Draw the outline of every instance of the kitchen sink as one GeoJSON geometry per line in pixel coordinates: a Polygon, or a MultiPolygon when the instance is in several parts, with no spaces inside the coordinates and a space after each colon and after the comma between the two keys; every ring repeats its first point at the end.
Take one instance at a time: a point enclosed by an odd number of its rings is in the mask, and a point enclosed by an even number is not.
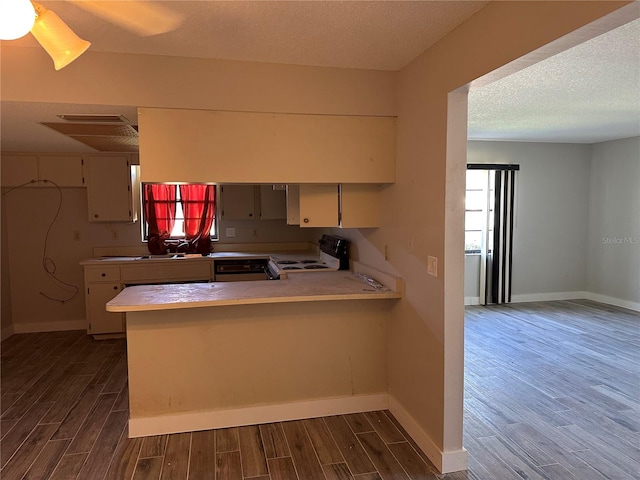
{"type": "Polygon", "coordinates": [[[141,256],[136,258],[136,260],[162,259],[167,259],[182,258],[186,257],[184,253],[170,253],[166,254],[153,254],[141,256]]]}

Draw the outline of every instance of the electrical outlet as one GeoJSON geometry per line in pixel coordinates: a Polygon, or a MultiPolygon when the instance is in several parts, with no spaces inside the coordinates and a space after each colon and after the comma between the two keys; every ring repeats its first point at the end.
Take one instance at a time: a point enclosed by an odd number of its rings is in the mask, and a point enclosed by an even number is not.
{"type": "Polygon", "coordinates": [[[256,228],[255,227],[252,231],[252,235],[253,237],[257,237],[258,235],[258,229],[256,228]]]}
{"type": "Polygon", "coordinates": [[[118,231],[116,230],[112,230],[112,238],[114,239],[118,239],[118,231]]]}
{"type": "Polygon", "coordinates": [[[386,261],[389,261],[390,259],[390,249],[388,245],[385,245],[384,248],[384,257],[386,261]]]}
{"type": "Polygon", "coordinates": [[[80,241],[81,239],[81,235],[80,231],[73,231],[73,240],[76,241],[80,241]]]}
{"type": "Polygon", "coordinates": [[[432,276],[437,277],[437,265],[438,261],[437,257],[429,256],[428,255],[427,264],[427,273],[432,276]]]}
{"type": "Polygon", "coordinates": [[[226,237],[235,237],[236,235],[236,229],[234,228],[226,228],[225,233],[226,237]]]}

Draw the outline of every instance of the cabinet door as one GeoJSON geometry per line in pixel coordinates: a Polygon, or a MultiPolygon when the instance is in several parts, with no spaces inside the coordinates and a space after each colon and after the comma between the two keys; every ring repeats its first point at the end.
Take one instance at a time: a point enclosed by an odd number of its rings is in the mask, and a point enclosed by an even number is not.
{"type": "MultiPolygon", "coordinates": [[[[0,156],[1,172],[0,179],[3,187],[13,187],[25,184],[38,179],[38,175],[37,156],[33,155],[9,155],[3,154],[0,156]]],[[[37,186],[37,183],[33,183],[33,186],[37,186]]]]}
{"type": "Polygon", "coordinates": [[[344,184],[340,186],[340,226],[343,228],[366,228],[379,227],[380,193],[380,186],[375,184],[344,184]]]}
{"type": "MultiPolygon", "coordinates": [[[[60,187],[85,187],[82,166],[82,157],[79,155],[74,156],[50,155],[40,155],[38,158],[38,172],[40,180],[48,180],[54,183],[60,187]]],[[[41,183],[40,186],[54,186],[50,183],[41,183]]]]}
{"type": "Polygon", "coordinates": [[[120,283],[88,283],[86,299],[86,308],[88,325],[87,332],[91,334],[120,333],[124,332],[124,313],[107,312],[105,308],[107,302],[114,298],[120,292],[121,288],[120,283]]]}
{"type": "Polygon", "coordinates": [[[256,219],[255,196],[255,190],[254,185],[221,185],[221,205],[222,219],[227,220],[249,220],[256,219]]]}
{"type": "Polygon", "coordinates": [[[132,205],[131,178],[131,170],[127,156],[88,156],[86,163],[86,172],[89,222],[130,222],[134,221],[132,205]]]}
{"type": "Polygon", "coordinates": [[[300,225],[300,190],[299,185],[287,185],[286,190],[286,199],[287,221],[287,225],[300,225]]]}
{"type": "Polygon", "coordinates": [[[338,185],[300,185],[300,227],[337,227],[339,224],[338,212],[339,214],[339,198],[338,185]]]}
{"type": "Polygon", "coordinates": [[[287,218],[286,191],[283,189],[275,189],[273,185],[259,185],[260,201],[260,217],[262,220],[283,219],[287,218]]]}

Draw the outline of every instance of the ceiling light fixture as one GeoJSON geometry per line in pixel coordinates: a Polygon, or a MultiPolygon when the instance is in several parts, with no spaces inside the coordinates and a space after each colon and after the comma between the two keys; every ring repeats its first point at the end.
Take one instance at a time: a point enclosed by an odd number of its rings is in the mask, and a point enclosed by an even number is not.
{"type": "Polygon", "coordinates": [[[47,52],[53,60],[55,69],[60,70],[72,62],[85,52],[90,47],[91,43],[78,37],[60,18],[57,14],[37,3],[33,2],[36,14],[35,22],[31,30],[31,32],[39,43],[47,52]]]}
{"type": "Polygon", "coordinates": [[[0,0],[0,40],[14,40],[20,38],[29,33],[34,23],[36,16],[34,8],[29,0],[0,0]]]}

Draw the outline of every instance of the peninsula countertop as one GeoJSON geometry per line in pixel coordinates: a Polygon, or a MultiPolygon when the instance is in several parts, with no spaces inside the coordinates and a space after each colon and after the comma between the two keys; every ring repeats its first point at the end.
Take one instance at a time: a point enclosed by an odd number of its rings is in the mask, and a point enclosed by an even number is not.
{"type": "Polygon", "coordinates": [[[350,271],[342,270],[333,272],[309,272],[290,276],[286,279],[242,282],[223,282],[159,285],[143,285],[128,287],[105,305],[108,312],[133,312],[235,305],[345,300],[400,299],[402,295],[399,280],[396,288],[388,288],[376,289],[356,276],[350,271]]]}

